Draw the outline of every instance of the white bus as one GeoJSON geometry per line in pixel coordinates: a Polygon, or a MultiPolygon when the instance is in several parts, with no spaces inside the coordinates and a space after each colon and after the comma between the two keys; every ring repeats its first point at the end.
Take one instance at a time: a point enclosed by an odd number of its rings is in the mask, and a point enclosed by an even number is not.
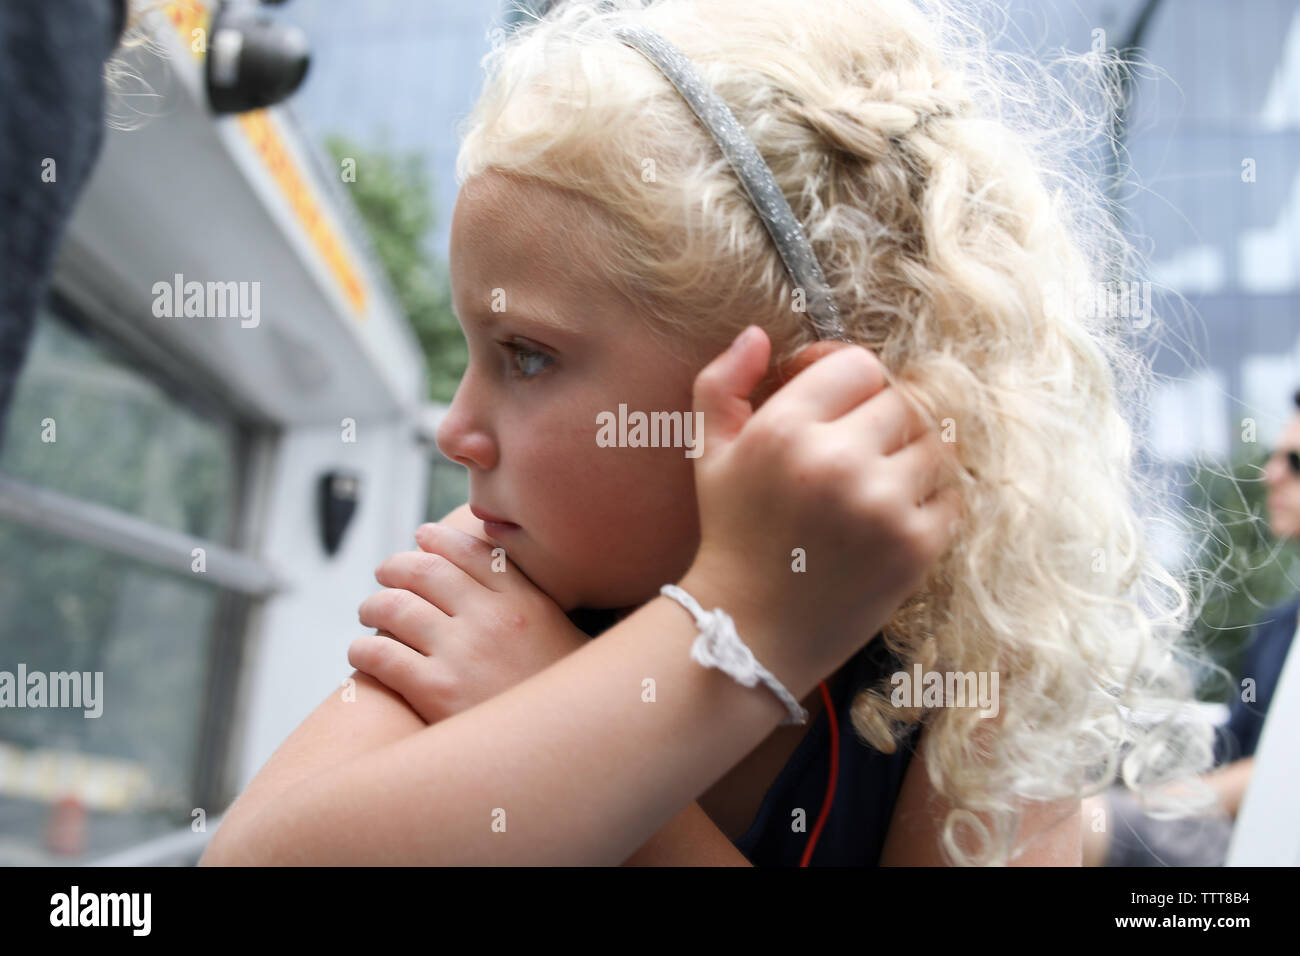
{"type": "Polygon", "coordinates": [[[356,608],[377,586],[372,571],[389,554],[414,547],[413,531],[429,514],[431,466],[439,458],[432,436],[439,409],[426,401],[426,368],[418,342],[389,289],[349,200],[341,169],[316,149],[285,106],[218,119],[207,109],[201,57],[191,51],[189,13],[173,6],[171,29],[159,33],[165,56],[142,53],[134,60],[151,95],[130,130],[111,130],[62,244],[56,272],[10,406],[0,471],[0,667],[25,697],[0,711],[0,864],[194,862],[223,810],[284,738],[350,672],[345,649],[361,633],[356,608]],[[54,689],[82,677],[77,703],[25,692],[34,674],[54,689]]]}

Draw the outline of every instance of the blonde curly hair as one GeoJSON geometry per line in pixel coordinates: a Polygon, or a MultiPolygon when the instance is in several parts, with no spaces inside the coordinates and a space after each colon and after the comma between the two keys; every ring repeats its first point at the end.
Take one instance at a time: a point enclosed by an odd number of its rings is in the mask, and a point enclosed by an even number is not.
{"type": "Polygon", "coordinates": [[[158,39],[160,31],[169,28],[168,15],[172,8],[190,12],[206,12],[216,3],[202,0],[125,0],[126,14],[122,33],[113,54],[105,63],[103,71],[106,98],[106,122],[109,128],[121,131],[132,131],[142,127],[154,116],[150,109],[163,98],[149,84],[140,71],[142,59],[148,57],[164,60],[168,58],[167,46],[158,39]]]}
{"type": "Polygon", "coordinates": [[[486,87],[463,127],[457,172],[460,183],[489,168],[569,192],[603,214],[598,267],[637,304],[664,347],[710,358],[751,321],[764,326],[779,362],[815,339],[771,240],[716,143],[660,72],[614,34],[623,23],[642,23],[676,43],[730,107],[767,161],[819,257],[852,340],[876,352],[895,386],[958,445],[967,524],[953,546],[882,631],[906,671],[997,672],[1002,690],[998,720],[986,722],[974,707],[895,707],[888,680],[859,694],[851,711],[856,732],[884,753],[918,722],[926,727],[926,770],[950,806],[941,837],[947,860],[961,865],[1007,863],[1026,801],[1076,799],[1103,790],[1118,774],[1166,816],[1207,808],[1214,797],[1204,786],[1166,788],[1213,765],[1213,727],[1193,709],[1194,669],[1209,663],[1184,636],[1194,614],[1190,581],[1156,560],[1143,522],[1154,519],[1183,532],[1196,530],[1136,468],[1137,418],[1146,406],[1153,375],[1123,324],[1078,308],[1063,291],[1141,278],[1141,264],[1086,160],[1088,145],[1109,146],[1118,64],[1114,54],[1061,54],[1054,63],[992,50],[979,11],[950,3],[895,0],[570,1],[497,41],[486,57],[486,87]],[[965,823],[977,840],[969,851],[956,838],[965,823]]]}

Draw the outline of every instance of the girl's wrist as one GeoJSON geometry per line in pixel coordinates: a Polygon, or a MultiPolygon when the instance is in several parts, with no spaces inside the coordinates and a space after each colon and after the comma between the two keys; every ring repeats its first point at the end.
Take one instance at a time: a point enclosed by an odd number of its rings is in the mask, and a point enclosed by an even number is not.
{"type": "MultiPolygon", "coordinates": [[[[754,589],[742,585],[724,569],[712,563],[696,562],[677,584],[708,613],[718,607],[733,619],[737,635],[754,656],[797,700],[802,700],[824,676],[807,659],[808,646],[794,646],[788,635],[801,632],[784,624],[772,603],[753,599],[754,589]]],[[[753,688],[756,693],[762,692],[784,716],[790,715],[787,707],[770,688],[760,683],[753,688]]],[[[685,607],[667,597],[684,616],[689,614],[685,607]]]]}

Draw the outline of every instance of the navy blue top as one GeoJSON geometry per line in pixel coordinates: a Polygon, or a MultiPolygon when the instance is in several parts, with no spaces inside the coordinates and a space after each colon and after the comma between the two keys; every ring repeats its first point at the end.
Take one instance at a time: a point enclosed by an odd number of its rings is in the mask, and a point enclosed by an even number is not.
{"type": "MultiPolygon", "coordinates": [[[[854,731],[849,712],[858,692],[901,667],[879,635],[850,660],[846,676],[832,692],[839,733],[839,762],[834,800],[808,865],[813,866],[877,866],[894,807],[915,747],[917,726],[899,744],[895,754],[884,754],[862,741],[854,731]]],[[[798,867],[824,804],[830,769],[830,727],[824,709],[769,789],[750,828],[732,844],[756,867],[798,867]],[[803,809],[801,831],[795,831],[795,809],[803,809]]]]}
{"type": "MultiPolygon", "coordinates": [[[[902,666],[879,635],[851,658],[837,688],[831,687],[839,734],[839,761],[836,790],[831,811],[823,827],[809,865],[824,866],[877,866],[897,797],[915,746],[917,727],[900,742],[894,755],[883,754],[857,738],[848,712],[858,691],[902,666]]],[[[765,796],[753,823],[733,844],[755,867],[798,867],[824,803],[830,768],[830,731],[826,713],[822,710],[765,796]],[[793,831],[795,807],[804,809],[803,832],[793,831]]],[[[572,622],[589,636],[597,636],[617,621],[617,612],[581,608],[568,613],[572,622]]]]}
{"type": "Polygon", "coordinates": [[[1242,702],[1240,683],[1229,701],[1230,716],[1224,727],[1215,736],[1215,763],[1219,765],[1254,755],[1266,717],[1278,684],[1281,672],[1297,627],[1297,614],[1300,609],[1300,598],[1294,598],[1270,609],[1254,625],[1251,638],[1246,650],[1240,678],[1254,678],[1256,701],[1242,702]]]}

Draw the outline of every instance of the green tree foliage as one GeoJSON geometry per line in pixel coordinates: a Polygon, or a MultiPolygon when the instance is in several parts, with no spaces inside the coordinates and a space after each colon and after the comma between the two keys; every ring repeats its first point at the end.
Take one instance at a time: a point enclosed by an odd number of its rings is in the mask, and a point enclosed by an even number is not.
{"type": "Polygon", "coordinates": [[[429,370],[429,399],[449,403],[467,364],[467,348],[452,310],[448,266],[427,251],[424,244],[437,219],[421,156],[417,153],[401,154],[380,148],[367,148],[341,135],[327,137],[326,145],[338,163],[348,158],[355,160],[355,181],[344,182],[365,224],[386,274],[408,319],[418,336],[429,370]]]}
{"type": "MultiPolygon", "coordinates": [[[[1202,588],[1204,604],[1192,632],[1209,653],[1236,677],[1240,676],[1242,655],[1253,626],[1269,608],[1300,593],[1300,550],[1294,541],[1276,539],[1269,530],[1263,470],[1269,452],[1258,450],[1235,457],[1227,466],[1218,461],[1203,463],[1190,470],[1184,493],[1188,506],[1206,521],[1209,532],[1198,545],[1197,566],[1206,586],[1202,588]]],[[[1204,691],[1212,696],[1221,696],[1222,688],[1216,683],[1204,691]]]]}

